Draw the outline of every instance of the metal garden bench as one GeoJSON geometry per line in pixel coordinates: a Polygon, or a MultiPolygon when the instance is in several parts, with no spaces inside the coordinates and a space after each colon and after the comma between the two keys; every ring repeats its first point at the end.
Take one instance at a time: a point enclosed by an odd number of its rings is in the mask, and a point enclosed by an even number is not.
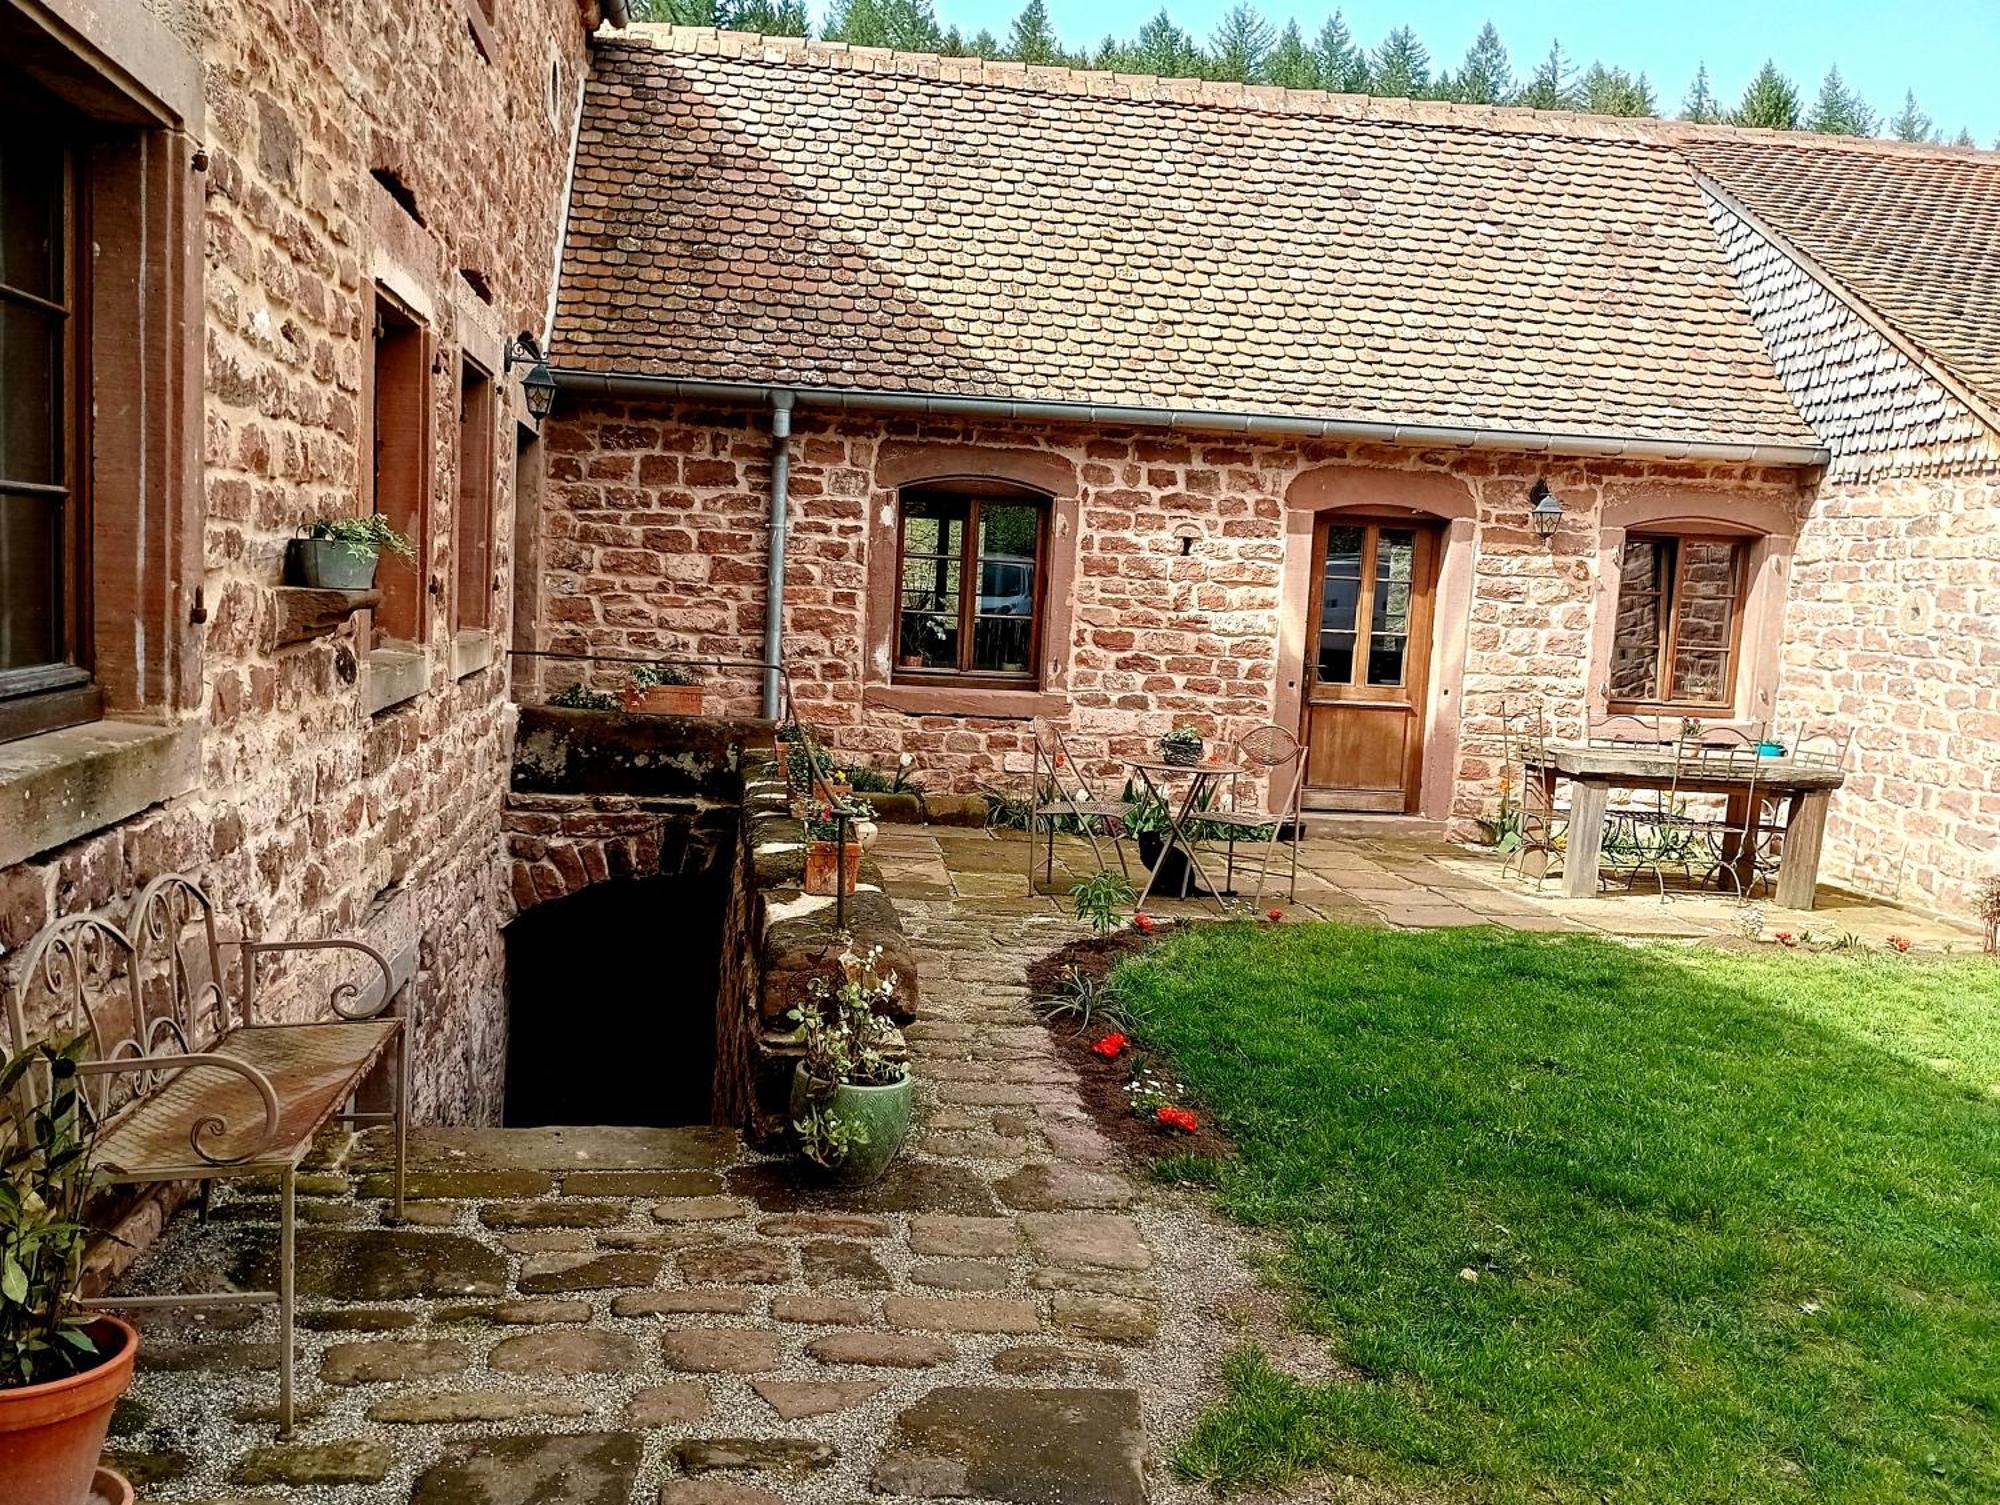
{"type": "MultiPolygon", "coordinates": [[[[212,901],[193,879],[169,873],[144,886],[122,926],[102,911],[58,918],[38,933],[23,952],[6,1012],[10,1052],[38,1038],[89,1038],[89,1059],[82,1067],[99,1125],[94,1159],[109,1184],[199,1181],[204,1196],[217,1178],[276,1177],[281,1201],[277,1290],[97,1299],[89,1305],[122,1310],[277,1303],[279,1311],[279,1421],[281,1435],[293,1427],[295,1190],[296,1171],[319,1130],[333,1119],[395,1124],[394,1215],[402,1217],[409,1080],[406,1050],[411,1022],[388,1011],[404,980],[380,951],[356,939],[268,942],[220,938],[212,901]],[[334,1017],[301,1023],[261,1020],[257,1013],[259,958],[284,954],[344,953],[364,959],[364,979],[335,981],[324,1000],[334,1017]],[[364,1080],[393,1051],[397,1063],[393,1100],[387,1111],[358,1112],[351,1101],[364,1080]],[[234,951],[238,980],[234,1010],[222,960],[234,951]]],[[[40,1074],[31,1071],[17,1090],[32,1095],[48,1090],[40,1074]]]]}

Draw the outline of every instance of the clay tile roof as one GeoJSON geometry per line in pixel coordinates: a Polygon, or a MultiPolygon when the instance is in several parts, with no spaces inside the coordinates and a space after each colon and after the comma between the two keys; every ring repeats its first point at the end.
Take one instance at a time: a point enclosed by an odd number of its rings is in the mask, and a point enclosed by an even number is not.
{"type": "Polygon", "coordinates": [[[1925,354],[1991,400],[2000,401],[2000,154],[1964,150],[1898,149],[1886,144],[1757,134],[1733,140],[1706,134],[1682,146],[1691,161],[1751,213],[1925,354]]]}
{"type": "Polygon", "coordinates": [[[1628,439],[1804,446],[1816,442],[1779,383],[1711,229],[1695,173],[1670,140],[1588,119],[1021,67],[709,32],[641,27],[598,43],[581,133],[552,353],[558,366],[600,372],[1235,412],[1628,439]]]}

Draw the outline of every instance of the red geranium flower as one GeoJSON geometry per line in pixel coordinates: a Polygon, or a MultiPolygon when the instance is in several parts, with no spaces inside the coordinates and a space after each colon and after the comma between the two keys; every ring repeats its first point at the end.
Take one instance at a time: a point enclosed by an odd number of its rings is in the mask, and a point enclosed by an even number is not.
{"type": "Polygon", "coordinates": [[[1283,920],[1284,916],[1284,911],[1280,908],[1274,907],[1266,912],[1266,919],[1272,922],[1279,922],[1283,920]]]}
{"type": "Polygon", "coordinates": [[[1143,912],[1135,912],[1133,919],[1133,926],[1144,934],[1151,934],[1157,926],[1151,916],[1143,912]]]}
{"type": "Polygon", "coordinates": [[[1097,1039],[1090,1047],[1094,1052],[1107,1060],[1114,1059],[1124,1051],[1130,1043],[1127,1036],[1119,1032],[1114,1032],[1097,1039]]]}
{"type": "Polygon", "coordinates": [[[1796,946],[1798,938],[1790,931],[1779,931],[1774,934],[1774,939],[1783,946],[1788,948],[1796,946]]]}
{"type": "Polygon", "coordinates": [[[1907,953],[1912,947],[1912,942],[1908,937],[1900,935],[1890,935],[1887,940],[1887,944],[1899,953],[1907,953]]]}
{"type": "Polygon", "coordinates": [[[1187,1133],[1195,1133],[1199,1127],[1197,1116],[1190,1110],[1179,1106],[1165,1105],[1157,1109],[1155,1115],[1156,1121],[1165,1126],[1187,1133]]]}

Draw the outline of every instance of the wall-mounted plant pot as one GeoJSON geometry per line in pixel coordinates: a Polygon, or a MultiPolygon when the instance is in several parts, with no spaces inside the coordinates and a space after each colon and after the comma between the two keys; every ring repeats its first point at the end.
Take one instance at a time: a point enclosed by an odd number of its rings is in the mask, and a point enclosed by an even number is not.
{"type": "Polygon", "coordinates": [[[129,1386],[139,1340],[137,1332],[123,1320],[107,1316],[91,1321],[86,1329],[105,1357],[91,1368],[74,1375],[37,1384],[0,1389],[0,1481],[5,1483],[7,1505],[78,1505],[88,1499],[113,1408],[129,1386]]]}
{"type": "Polygon", "coordinates": [[[628,712],[648,714],[693,716],[702,714],[704,691],[700,685],[666,685],[641,687],[627,685],[622,692],[624,709],[628,712]]]}
{"type": "Polygon", "coordinates": [[[815,1168],[839,1184],[857,1186],[878,1181],[894,1161],[907,1138],[912,1116],[912,1078],[888,1085],[837,1085],[828,1094],[823,1086],[811,1081],[802,1062],[795,1072],[791,1101],[792,1119],[801,1119],[815,1104],[837,1120],[859,1129],[861,1142],[854,1145],[840,1165],[831,1169],[815,1168]]]}
{"type": "Polygon", "coordinates": [[[839,892],[851,896],[855,890],[863,849],[859,840],[850,840],[843,846],[831,840],[809,840],[807,844],[804,883],[805,893],[829,897],[836,893],[836,884],[840,885],[839,892]]]}
{"type": "Polygon", "coordinates": [[[286,542],[286,583],[314,589],[364,591],[373,589],[379,563],[379,551],[372,549],[355,550],[346,543],[330,539],[294,538],[286,542]]]}

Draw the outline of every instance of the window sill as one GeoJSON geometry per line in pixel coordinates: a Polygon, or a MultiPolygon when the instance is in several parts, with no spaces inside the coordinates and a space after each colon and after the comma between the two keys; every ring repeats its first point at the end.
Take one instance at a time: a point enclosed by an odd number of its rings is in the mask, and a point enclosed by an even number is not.
{"type": "Polygon", "coordinates": [[[1023,720],[1066,713],[1068,706],[1066,695],[1044,689],[989,689],[960,686],[928,686],[909,684],[866,685],[863,692],[863,706],[917,715],[954,715],[1023,720]]]}
{"type": "Polygon", "coordinates": [[[104,720],[0,744],[0,869],[105,828],[198,787],[200,775],[200,730],[193,723],[173,726],[104,720]]]}
{"type": "Polygon", "coordinates": [[[429,655],[422,649],[397,647],[378,647],[368,654],[364,696],[367,713],[373,716],[413,699],[429,687],[429,655]]]}
{"type": "Polygon", "coordinates": [[[462,679],[490,667],[495,659],[495,637],[489,629],[471,629],[458,631],[453,638],[451,654],[451,670],[454,680],[462,679]]]}

